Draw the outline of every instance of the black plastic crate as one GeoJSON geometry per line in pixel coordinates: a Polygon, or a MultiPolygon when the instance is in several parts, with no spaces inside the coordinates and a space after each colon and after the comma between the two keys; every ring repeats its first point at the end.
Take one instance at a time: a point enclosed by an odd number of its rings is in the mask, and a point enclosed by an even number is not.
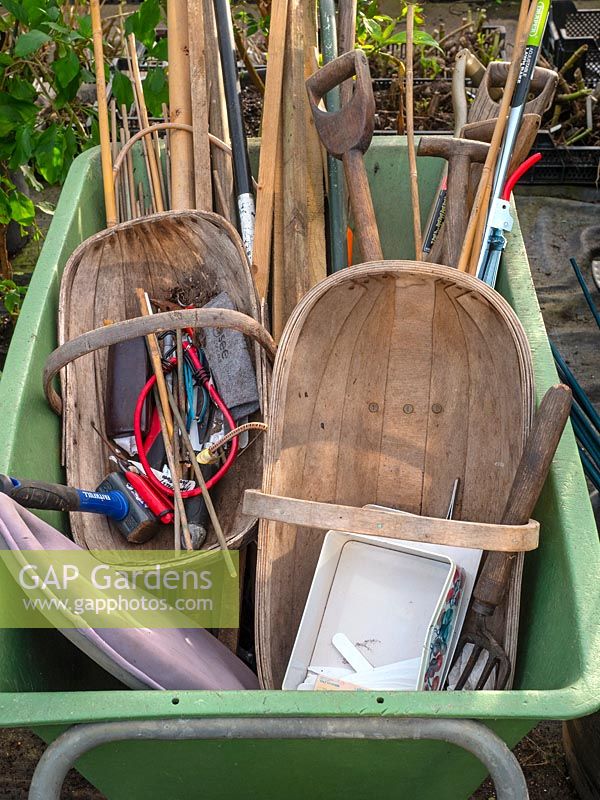
{"type": "Polygon", "coordinates": [[[587,45],[587,50],[578,61],[576,66],[581,68],[586,87],[594,88],[600,79],[600,9],[578,9],[572,0],[554,0],[551,7],[549,19],[544,39],[544,49],[556,68],[560,69],[575,51],[583,45],[587,45]]]}
{"type": "Polygon", "coordinates": [[[545,185],[551,184],[580,185],[594,185],[599,183],[600,146],[559,146],[555,145],[548,131],[539,131],[532,153],[538,152],[542,153],[542,159],[520,179],[520,184],[545,185]]]}

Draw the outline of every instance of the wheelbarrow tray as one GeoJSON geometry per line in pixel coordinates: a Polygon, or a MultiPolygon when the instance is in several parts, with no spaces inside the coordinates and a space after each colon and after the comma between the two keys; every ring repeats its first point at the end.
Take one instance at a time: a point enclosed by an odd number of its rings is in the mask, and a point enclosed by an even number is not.
{"type": "MultiPolygon", "coordinates": [[[[542,524],[540,548],[525,557],[518,667],[512,692],[458,693],[423,692],[373,693],[255,691],[238,693],[124,691],[54,631],[0,630],[0,725],[32,728],[49,741],[74,723],[110,720],[176,718],[227,718],[234,730],[236,717],[260,717],[266,728],[274,718],[305,716],[319,718],[325,731],[329,718],[441,717],[481,719],[512,746],[540,720],[579,717],[598,709],[600,692],[597,577],[600,572],[600,548],[572,431],[569,427],[561,442],[535,516],[542,524]]],[[[199,793],[208,799],[241,796],[271,798],[340,797],[414,798],[456,800],[467,799],[484,777],[484,770],[475,758],[452,746],[438,742],[346,741],[282,741],[275,738],[266,741],[136,742],[105,745],[79,760],[77,768],[111,800],[138,798],[182,800],[199,793]]],[[[19,320],[0,386],[0,471],[60,481],[60,424],[43,397],[41,375],[46,356],[55,345],[59,276],[67,260],[79,243],[105,225],[99,188],[99,152],[93,149],[76,160],[65,186],[19,320]]],[[[407,165],[404,139],[389,137],[372,145],[367,161],[386,257],[409,258],[413,242],[401,236],[399,220],[410,219],[407,165]]],[[[531,344],[538,397],[557,380],[517,221],[510,238],[499,287],[522,321],[531,344]]],[[[419,164],[423,209],[432,202],[443,164],[425,158],[419,164]]],[[[67,520],[51,514],[50,521],[68,531],[67,520]]]]}

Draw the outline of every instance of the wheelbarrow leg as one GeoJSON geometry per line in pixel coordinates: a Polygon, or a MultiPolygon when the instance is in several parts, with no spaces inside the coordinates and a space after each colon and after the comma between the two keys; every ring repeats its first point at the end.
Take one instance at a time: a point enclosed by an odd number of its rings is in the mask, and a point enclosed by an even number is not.
{"type": "Polygon", "coordinates": [[[172,719],[109,722],[77,725],[66,731],[48,747],[36,767],[29,792],[29,800],[59,800],[62,785],[68,771],[82,755],[100,745],[117,741],[142,740],[263,739],[282,739],[293,740],[318,739],[440,740],[459,746],[475,755],[487,768],[495,784],[498,800],[528,800],[529,795],[523,774],[517,760],[503,741],[482,723],[470,720],[383,718],[375,717],[355,718],[282,718],[240,718],[172,719]]]}

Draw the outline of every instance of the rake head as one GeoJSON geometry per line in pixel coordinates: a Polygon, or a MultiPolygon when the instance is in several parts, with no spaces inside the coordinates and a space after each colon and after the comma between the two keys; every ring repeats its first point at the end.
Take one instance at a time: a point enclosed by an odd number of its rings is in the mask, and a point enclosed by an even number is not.
{"type": "Polygon", "coordinates": [[[496,673],[495,689],[500,690],[505,689],[511,670],[510,661],[504,649],[487,629],[485,616],[478,613],[473,613],[471,619],[463,629],[453,661],[453,666],[458,662],[466,646],[470,644],[472,647],[472,651],[464,668],[455,686],[455,690],[462,690],[468,679],[473,673],[482,653],[487,652],[488,656],[474,689],[479,690],[484,688],[495,667],[496,673]]]}

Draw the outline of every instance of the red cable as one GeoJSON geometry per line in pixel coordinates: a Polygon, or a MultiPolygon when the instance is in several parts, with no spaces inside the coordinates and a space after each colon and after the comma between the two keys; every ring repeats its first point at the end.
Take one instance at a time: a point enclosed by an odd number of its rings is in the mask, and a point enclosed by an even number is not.
{"type": "MultiPolygon", "coordinates": [[[[152,376],[144,386],[138,398],[134,414],[134,434],[140,462],[149,481],[155,488],[168,496],[174,496],[173,490],[161,483],[155,475],[148,461],[144,447],[141,430],[142,409],[149,393],[156,381],[156,377],[152,376]]],[[[231,447],[225,462],[213,476],[206,481],[206,488],[209,489],[217,483],[227,472],[231,467],[239,449],[238,437],[234,437],[231,447]]],[[[229,410],[212,384],[207,382],[205,386],[214,402],[221,411],[230,429],[235,429],[235,422],[229,410]]],[[[196,496],[202,493],[202,487],[180,492],[183,498],[196,496]]]]}
{"type": "Polygon", "coordinates": [[[542,153],[535,153],[529,157],[518,167],[513,172],[506,182],[501,198],[503,200],[508,201],[510,200],[510,196],[516,184],[525,173],[538,162],[542,159],[542,153]]]}

